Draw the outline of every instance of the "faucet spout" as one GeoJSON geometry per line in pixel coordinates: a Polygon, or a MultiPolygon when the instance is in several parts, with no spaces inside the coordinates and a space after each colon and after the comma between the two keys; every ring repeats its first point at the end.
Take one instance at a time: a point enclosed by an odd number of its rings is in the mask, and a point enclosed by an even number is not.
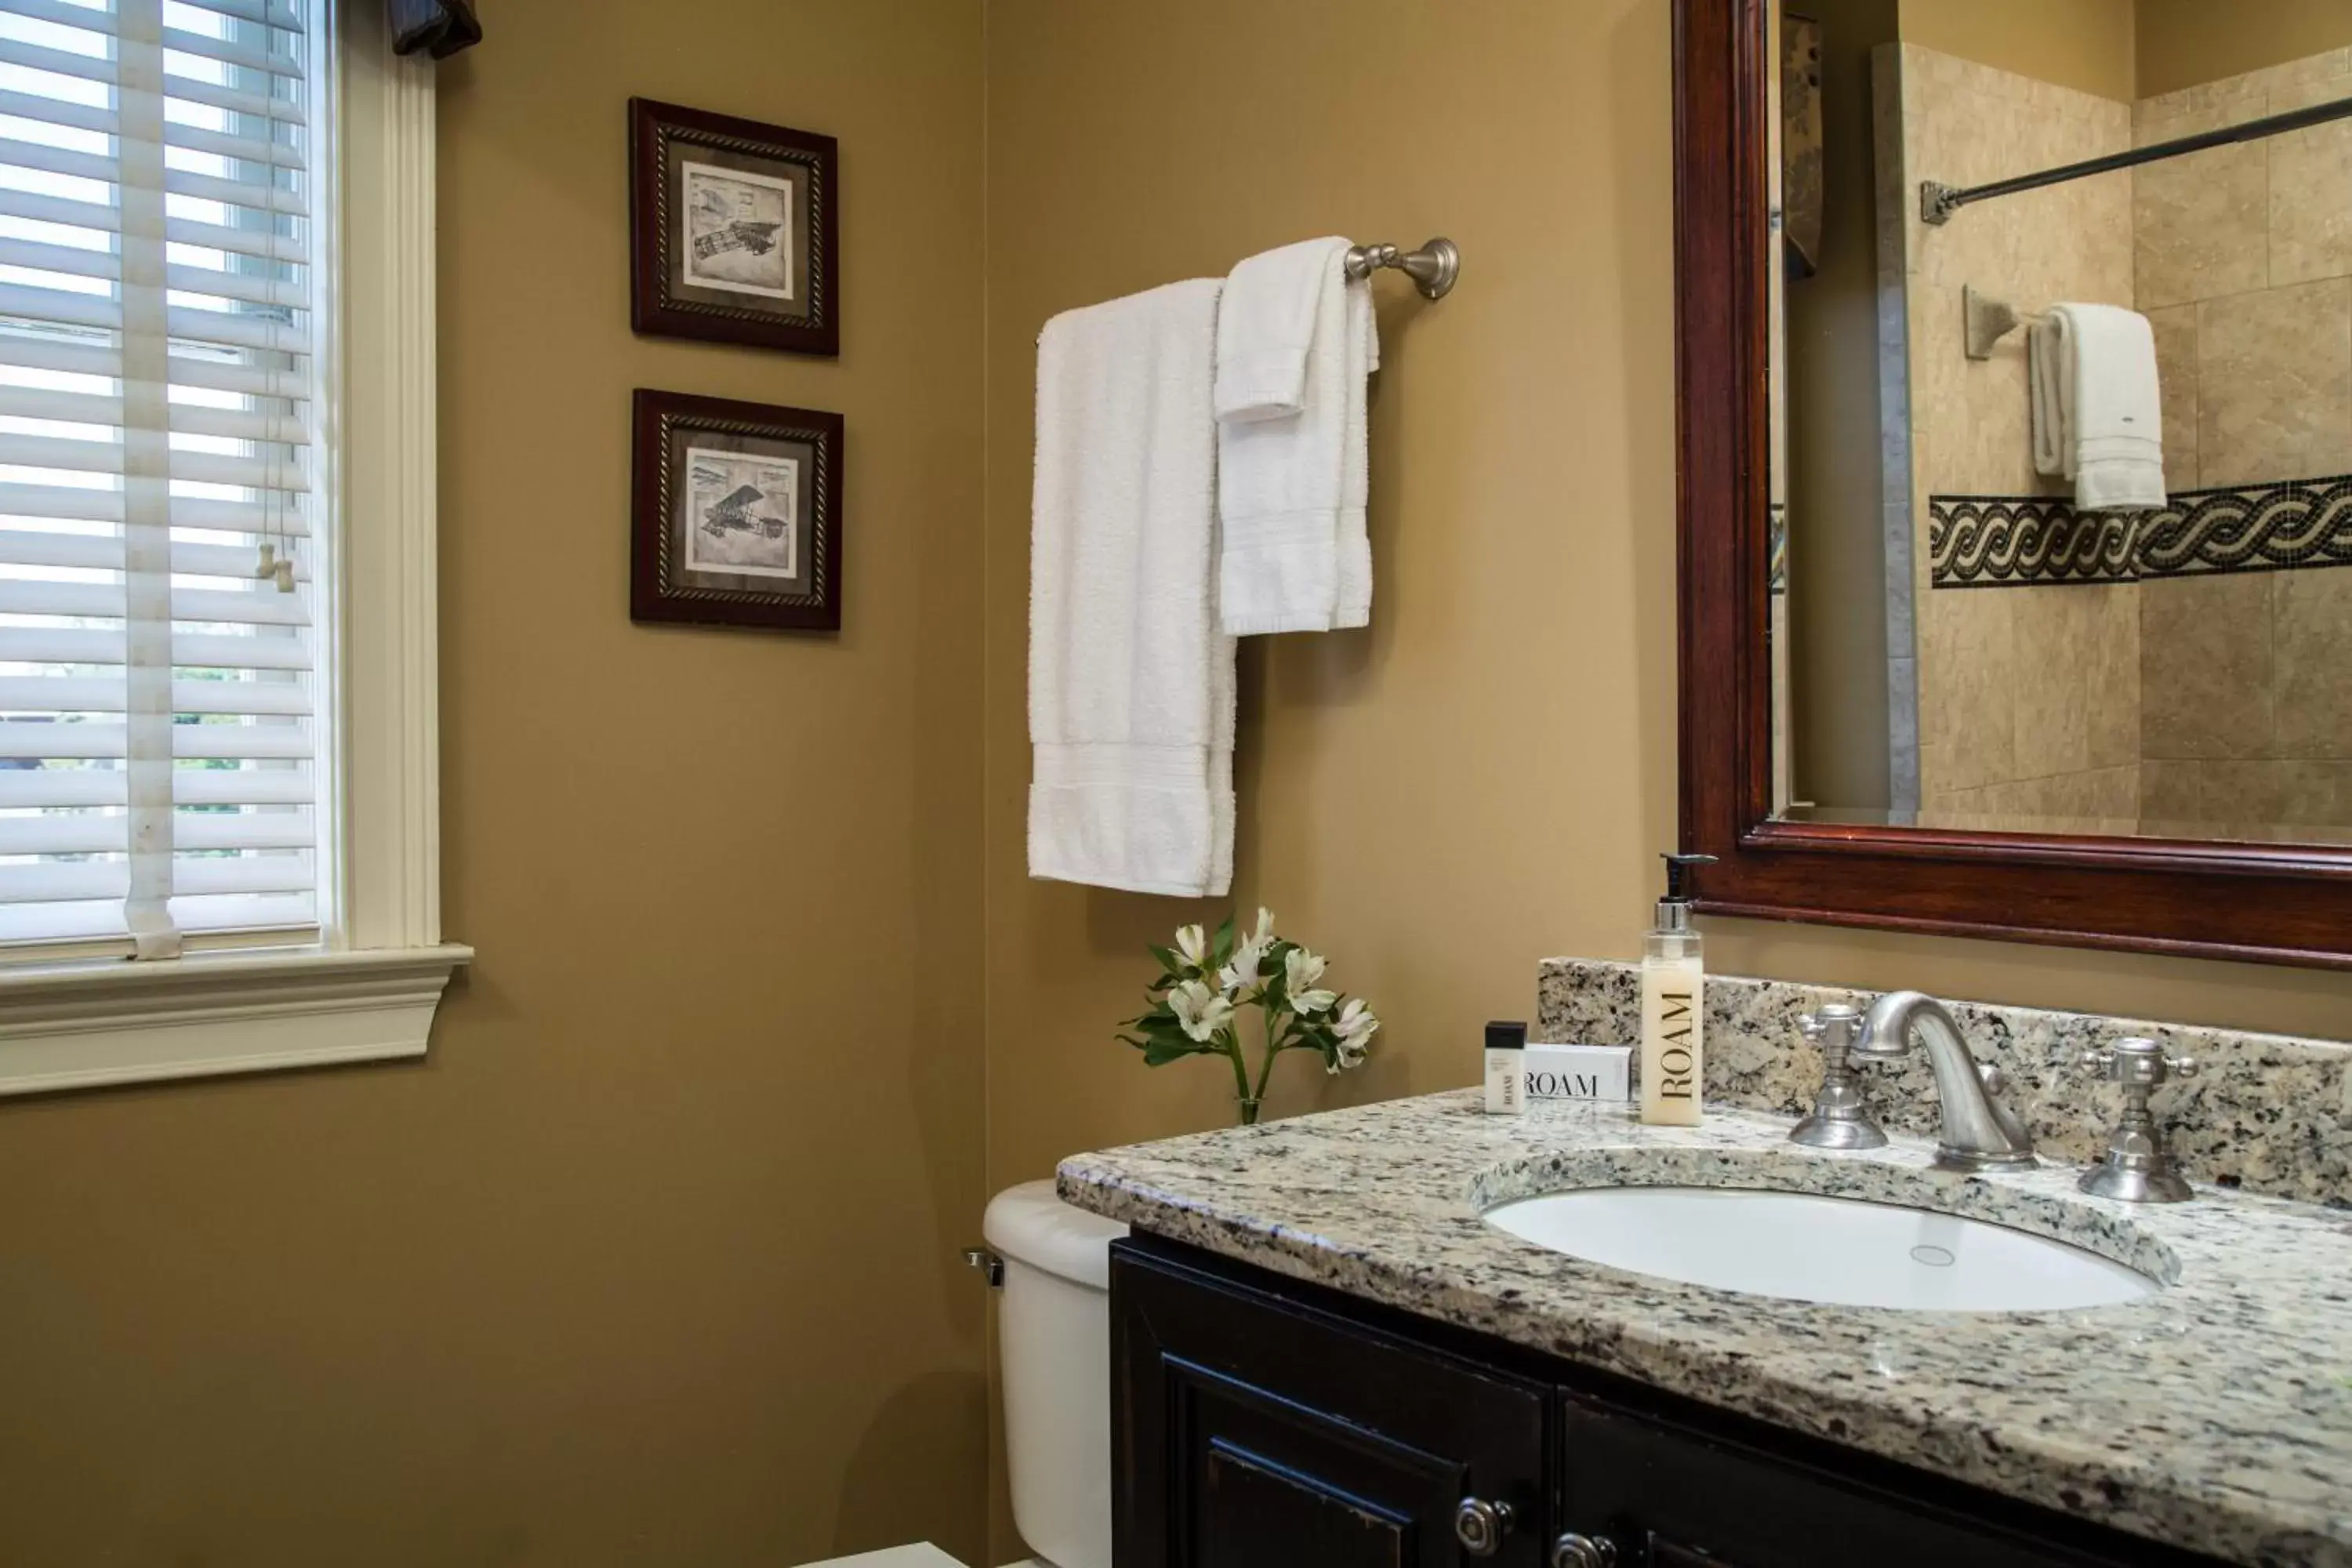
{"type": "Polygon", "coordinates": [[[1959,1172],[2027,1168],[2036,1164],[2032,1138],[2017,1117],[1997,1098],[2003,1086],[1998,1068],[1977,1062],[1956,1020],[1939,1002],[1917,991],[1898,991],[1881,996],[1869,1009],[1848,1052],[1855,1060],[1899,1060],[1916,1041],[1926,1052],[1936,1082],[1941,1120],[1937,1167],[1959,1172]]]}

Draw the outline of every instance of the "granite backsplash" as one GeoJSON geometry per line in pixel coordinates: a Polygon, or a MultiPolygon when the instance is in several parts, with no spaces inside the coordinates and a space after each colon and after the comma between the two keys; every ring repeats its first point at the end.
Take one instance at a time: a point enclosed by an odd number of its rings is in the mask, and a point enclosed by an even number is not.
{"type": "MultiPolygon", "coordinates": [[[[2151,1100],[2175,1156],[2190,1180],[2340,1207],[2352,1207],[2352,1045],[2315,1039],[1969,1002],[1948,1002],[1979,1058],[1998,1065],[2010,1081],[2006,1096],[2051,1161],[2088,1165],[2103,1149],[2120,1106],[2120,1090],[2076,1063],[2084,1049],[2131,1035],[2147,1036],[2198,1063],[2196,1076],[2163,1085],[2151,1100]]],[[[1793,1117],[1808,1110],[1821,1077],[1820,1053],[1797,1026],[1800,1016],[1826,1002],[1867,1008],[1876,993],[1709,973],[1705,1001],[1705,1076],[1707,1099],[1793,1117]]],[[[1538,1039],[1622,1045],[1639,1043],[1640,968],[1620,962],[1555,957],[1539,967],[1538,1039]]],[[[1886,1128],[1933,1137],[1940,1114],[1925,1054],[1914,1051],[1901,1063],[1866,1067],[1862,1082],[1873,1112],[1886,1128]]]]}

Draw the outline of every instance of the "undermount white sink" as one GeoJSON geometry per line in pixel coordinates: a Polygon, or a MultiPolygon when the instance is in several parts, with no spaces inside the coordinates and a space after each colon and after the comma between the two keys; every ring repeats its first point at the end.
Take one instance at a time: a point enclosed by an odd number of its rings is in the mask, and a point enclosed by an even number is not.
{"type": "Polygon", "coordinates": [[[2158,1282],[2126,1266],[2069,1244],[1982,1221],[1888,1204],[1783,1191],[1662,1185],[1584,1188],[1523,1199],[1487,1210],[1486,1222],[1539,1247],[1619,1269],[1725,1290],[1833,1305],[1950,1311],[2038,1311],[2131,1302],[2158,1291],[2158,1282]]]}

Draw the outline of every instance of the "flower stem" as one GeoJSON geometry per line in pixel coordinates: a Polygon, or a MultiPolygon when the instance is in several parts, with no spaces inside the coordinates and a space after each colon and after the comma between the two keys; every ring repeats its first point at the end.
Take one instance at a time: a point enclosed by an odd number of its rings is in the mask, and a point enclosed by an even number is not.
{"type": "Polygon", "coordinates": [[[1274,1009],[1266,1007],[1262,1010],[1265,1023],[1265,1047],[1261,1065],[1255,1098],[1262,1101],[1269,1080],[1273,1065],[1280,1048],[1276,1044],[1276,1014],[1274,1009]]]}

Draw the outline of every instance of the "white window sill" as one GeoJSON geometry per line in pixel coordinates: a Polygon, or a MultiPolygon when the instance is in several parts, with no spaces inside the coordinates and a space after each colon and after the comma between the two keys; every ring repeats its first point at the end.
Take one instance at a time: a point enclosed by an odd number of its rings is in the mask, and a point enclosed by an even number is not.
{"type": "Polygon", "coordinates": [[[436,1006],[451,973],[473,956],[468,946],[444,945],[341,952],[297,948],[195,955],[167,963],[78,963],[0,972],[0,1096],[148,1081],[423,1056],[436,1006]]]}

